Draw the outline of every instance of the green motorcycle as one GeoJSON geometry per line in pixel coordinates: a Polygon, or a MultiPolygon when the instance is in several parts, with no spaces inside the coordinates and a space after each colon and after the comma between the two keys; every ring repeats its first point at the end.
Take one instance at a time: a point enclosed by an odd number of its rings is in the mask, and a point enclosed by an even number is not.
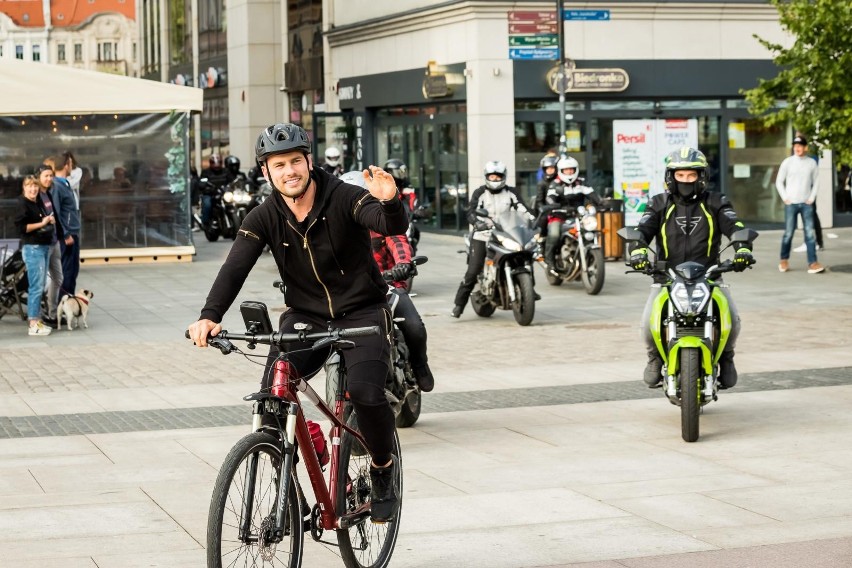
{"type": "MultiPolygon", "coordinates": [[[[732,326],[731,315],[727,299],[716,280],[722,273],[734,271],[732,260],[728,260],[706,268],[698,262],[685,262],[669,269],[664,262],[658,262],[641,271],[630,271],[649,275],[661,282],[661,292],[656,297],[651,311],[650,330],[663,361],[663,391],[671,403],[681,407],[682,438],[687,442],[695,442],[699,437],[699,418],[702,406],[718,399],[719,361],[727,343],[732,326]]],[[[624,227],[616,233],[627,242],[641,242],[645,239],[637,229],[624,227]]],[[[752,242],[759,234],[754,230],[742,229],[731,235],[731,242],[752,242]]]]}

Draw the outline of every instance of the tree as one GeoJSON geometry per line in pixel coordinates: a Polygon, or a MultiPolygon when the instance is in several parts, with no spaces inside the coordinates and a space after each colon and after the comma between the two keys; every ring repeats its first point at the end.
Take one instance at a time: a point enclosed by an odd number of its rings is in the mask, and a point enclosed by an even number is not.
{"type": "Polygon", "coordinates": [[[773,60],[781,70],[775,78],[760,80],[757,87],[743,92],[750,106],[750,112],[760,117],[766,125],[792,123],[795,128],[807,136],[818,149],[831,149],[836,163],[852,163],[852,42],[849,37],[852,26],[852,2],[848,0],[769,0],[778,10],[781,27],[796,39],[790,49],[754,36],[765,47],[774,54],[773,60]]]}

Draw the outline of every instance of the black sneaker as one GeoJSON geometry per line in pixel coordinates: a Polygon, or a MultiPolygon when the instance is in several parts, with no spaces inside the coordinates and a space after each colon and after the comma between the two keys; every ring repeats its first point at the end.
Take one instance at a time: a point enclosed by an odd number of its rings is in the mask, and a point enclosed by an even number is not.
{"type": "Polygon", "coordinates": [[[459,318],[463,311],[465,306],[455,305],[452,310],[451,314],[449,315],[454,318],[459,318]]]}
{"type": "Polygon", "coordinates": [[[661,386],[662,378],[662,361],[658,356],[650,356],[644,372],[643,379],[649,388],[658,388],[661,386]]]}
{"type": "Polygon", "coordinates": [[[433,390],[434,386],[434,379],[428,364],[420,367],[413,368],[412,370],[418,385],[422,392],[429,392],[433,390]]]}
{"type": "Polygon", "coordinates": [[[399,490],[397,476],[397,457],[392,455],[392,464],[386,467],[376,468],[371,464],[370,468],[371,486],[371,520],[375,523],[383,523],[391,521],[395,518],[399,502],[399,490]]]}

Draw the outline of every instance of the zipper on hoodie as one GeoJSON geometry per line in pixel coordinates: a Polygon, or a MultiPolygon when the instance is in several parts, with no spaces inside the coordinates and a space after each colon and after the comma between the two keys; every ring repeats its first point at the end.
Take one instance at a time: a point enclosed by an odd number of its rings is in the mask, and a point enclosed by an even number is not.
{"type": "Polygon", "coordinates": [[[303,248],[308,251],[310,263],[317,280],[324,289],[327,299],[329,311],[331,318],[334,319],[334,312],[331,297],[327,287],[320,278],[316,269],[312,252],[309,246],[309,242],[307,236],[312,226],[316,223],[317,219],[316,219],[309,225],[304,234],[300,233],[298,229],[288,219],[287,224],[303,239],[303,248]]]}

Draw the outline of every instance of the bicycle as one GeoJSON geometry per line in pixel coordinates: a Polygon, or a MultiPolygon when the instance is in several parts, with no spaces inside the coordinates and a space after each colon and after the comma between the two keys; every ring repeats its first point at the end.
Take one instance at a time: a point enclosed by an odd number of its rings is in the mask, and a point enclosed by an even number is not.
{"type": "MultiPolygon", "coordinates": [[[[250,394],[243,399],[253,402],[252,432],[239,440],[226,456],[215,483],[208,516],[207,551],[207,568],[230,566],[301,566],[305,531],[309,532],[314,541],[338,546],[346,568],[383,568],[388,565],[398,536],[402,493],[402,469],[399,439],[394,431],[394,454],[397,458],[396,479],[400,502],[393,520],[383,523],[369,523],[371,481],[369,472],[371,459],[346,393],[345,365],[342,365],[333,411],[306,381],[298,376],[289,361],[289,354],[282,352],[274,363],[273,377],[269,391],[250,394]],[[331,422],[328,484],[299,400],[300,392],[331,422]],[[302,504],[305,500],[295,469],[297,450],[301,456],[317,500],[306,520],[302,504]],[[321,539],[325,530],[336,530],[337,542],[321,539]]],[[[255,304],[263,307],[263,316],[256,321],[246,321],[247,333],[239,334],[223,331],[207,341],[226,355],[235,352],[246,355],[230,341],[245,341],[251,350],[258,344],[280,346],[297,341],[311,343],[314,350],[330,346],[333,353],[343,358],[343,351],[353,343],[346,338],[380,334],[380,327],[332,329],[320,332],[272,333],[264,304],[255,304]]]]}

